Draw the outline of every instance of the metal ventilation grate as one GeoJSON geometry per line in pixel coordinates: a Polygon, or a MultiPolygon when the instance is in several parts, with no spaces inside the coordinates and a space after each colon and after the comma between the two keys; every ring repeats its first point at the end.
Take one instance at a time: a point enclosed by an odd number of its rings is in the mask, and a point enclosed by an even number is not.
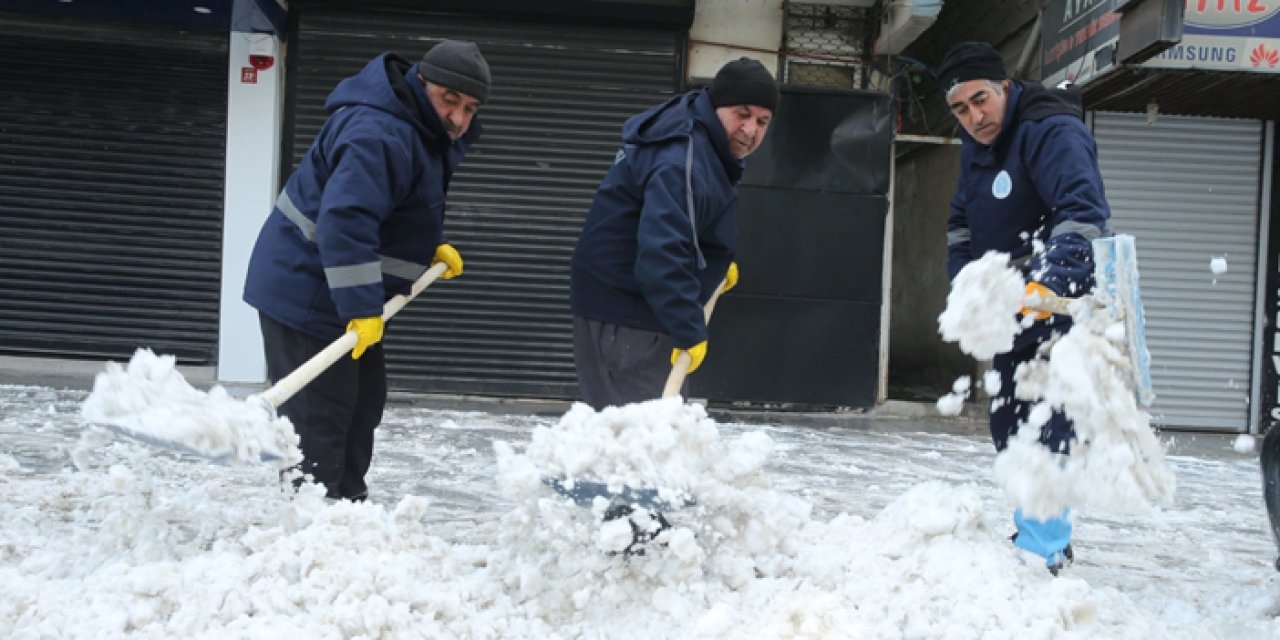
{"type": "Polygon", "coordinates": [[[784,79],[785,84],[849,89],[859,88],[866,74],[867,45],[875,24],[866,8],[797,3],[787,5],[784,51],[784,79]]]}

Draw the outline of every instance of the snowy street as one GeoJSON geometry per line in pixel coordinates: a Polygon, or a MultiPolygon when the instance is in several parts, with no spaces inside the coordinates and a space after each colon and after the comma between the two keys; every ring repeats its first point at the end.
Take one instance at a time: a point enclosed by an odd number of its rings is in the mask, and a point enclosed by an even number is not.
{"type": "Polygon", "coordinates": [[[378,433],[368,505],[327,503],[312,491],[291,499],[281,493],[274,468],[216,466],[87,429],[78,412],[86,392],[0,385],[0,636],[13,638],[210,637],[312,637],[889,638],[1280,638],[1280,581],[1262,499],[1256,452],[1237,452],[1233,436],[1165,434],[1178,484],[1174,507],[1139,516],[1074,510],[1076,563],[1056,578],[1010,545],[1011,511],[992,479],[993,450],[985,433],[963,433],[946,421],[847,419],[844,427],[718,424],[719,437],[728,442],[761,431],[774,443],[759,478],[732,486],[759,504],[728,506],[763,513],[759,528],[725,525],[714,501],[670,517],[695,535],[629,561],[600,551],[565,521],[593,529],[590,510],[567,507],[552,493],[519,505],[500,489],[495,440],[523,451],[534,428],[554,426],[559,416],[431,410],[418,403],[392,403],[378,433]],[[716,547],[711,530],[732,532],[716,547]]]}

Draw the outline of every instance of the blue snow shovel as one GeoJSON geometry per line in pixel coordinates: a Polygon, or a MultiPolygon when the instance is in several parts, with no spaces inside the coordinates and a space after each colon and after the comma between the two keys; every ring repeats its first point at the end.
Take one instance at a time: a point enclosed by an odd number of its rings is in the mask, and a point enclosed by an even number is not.
{"type": "MultiPolygon", "coordinates": [[[[600,481],[581,479],[570,480],[559,477],[545,477],[542,482],[561,495],[570,499],[579,506],[591,507],[596,497],[602,497],[610,502],[606,520],[611,513],[624,515],[634,509],[644,509],[658,514],[661,519],[661,512],[675,510],[696,504],[693,498],[687,495],[674,501],[662,498],[657,488],[648,487],[636,488],[625,486],[617,490],[611,490],[608,484],[600,481]]],[[[691,358],[687,352],[682,352],[675,361],[662,392],[662,398],[678,396],[688,374],[691,358]]],[[[717,300],[723,294],[728,282],[723,280],[704,306],[704,321],[709,322],[717,300]]]]}
{"type": "MultiPolygon", "coordinates": [[[[348,331],[296,369],[260,394],[251,395],[244,400],[246,404],[259,409],[263,429],[277,418],[277,409],[341,358],[350,353],[357,343],[358,337],[354,331],[348,331]]],[[[236,451],[206,452],[146,431],[140,427],[138,420],[124,417],[110,423],[93,423],[116,433],[152,445],[207,459],[222,464],[227,464],[236,461],[236,451]]],[[[398,294],[385,303],[382,318],[387,322],[448,269],[448,265],[440,262],[427,269],[413,284],[407,294],[398,294]]],[[[260,462],[273,462],[281,460],[283,456],[279,450],[263,450],[260,454],[260,462]]]]}
{"type": "MultiPolygon", "coordinates": [[[[1124,349],[1128,365],[1129,385],[1138,403],[1144,407],[1150,407],[1154,399],[1150,371],[1150,358],[1145,339],[1145,320],[1140,291],[1134,238],[1130,235],[1117,235],[1093,240],[1096,285],[1093,292],[1086,297],[1113,321],[1123,324],[1125,332],[1124,349]]],[[[1070,306],[1076,299],[1050,295],[1046,297],[1039,295],[1028,296],[1026,307],[1058,314],[1070,314],[1070,306]]]]}
{"type": "Polygon", "coordinates": [[[1128,358],[1131,385],[1138,403],[1144,407],[1150,407],[1155,397],[1150,374],[1150,357],[1145,338],[1145,319],[1140,290],[1134,236],[1122,234],[1093,240],[1096,286],[1095,297],[1104,294],[1110,303],[1107,307],[1114,321],[1123,323],[1125,330],[1125,345],[1128,358]]]}

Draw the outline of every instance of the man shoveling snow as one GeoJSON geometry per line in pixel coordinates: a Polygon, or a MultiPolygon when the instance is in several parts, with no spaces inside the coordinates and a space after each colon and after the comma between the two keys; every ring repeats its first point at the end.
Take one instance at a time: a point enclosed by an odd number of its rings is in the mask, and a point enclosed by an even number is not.
{"type": "MultiPolygon", "coordinates": [[[[1019,443],[1032,441],[1036,452],[1054,464],[1035,466],[1036,470],[1079,466],[1066,458],[1081,442],[1097,446],[1102,433],[1083,438],[1069,416],[1073,404],[1032,402],[1051,393],[1051,385],[1024,389],[1024,370],[1051,341],[1072,329],[1071,317],[1023,307],[1022,297],[1080,297],[1094,288],[1092,241],[1107,232],[1110,215],[1097,162],[1096,145],[1081,119],[1083,112],[1078,92],[1051,90],[1036,83],[1008,79],[1000,53],[986,43],[957,44],[946,56],[936,76],[951,111],[962,126],[961,173],[948,222],[948,270],[953,283],[947,311],[939,318],[942,335],[982,360],[991,356],[1000,381],[991,403],[990,428],[996,449],[1005,452],[1015,434],[1019,443]],[[1004,267],[1010,256],[1021,274],[1004,267]],[[1035,428],[1019,434],[1020,425],[1035,428]]],[[[1015,481],[1015,545],[1042,557],[1054,574],[1072,558],[1069,491],[1051,496],[1043,489],[1061,484],[1052,476],[1024,476],[1010,471],[1006,463],[1004,477],[1015,481]]]]}

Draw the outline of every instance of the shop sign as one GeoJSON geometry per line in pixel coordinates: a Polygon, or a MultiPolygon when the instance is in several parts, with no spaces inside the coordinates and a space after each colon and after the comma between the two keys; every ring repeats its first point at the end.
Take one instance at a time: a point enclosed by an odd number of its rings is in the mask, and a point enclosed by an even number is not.
{"type": "Polygon", "coordinates": [[[1112,64],[1114,56],[1114,45],[1118,39],[1120,14],[1115,11],[1116,0],[1051,0],[1041,12],[1042,36],[1041,40],[1042,70],[1041,76],[1046,84],[1053,85],[1065,80],[1081,85],[1112,64]]]}
{"type": "Polygon", "coordinates": [[[1186,0],[1183,41],[1144,63],[1146,67],[1163,68],[1280,73],[1280,0],[1186,0]]]}

